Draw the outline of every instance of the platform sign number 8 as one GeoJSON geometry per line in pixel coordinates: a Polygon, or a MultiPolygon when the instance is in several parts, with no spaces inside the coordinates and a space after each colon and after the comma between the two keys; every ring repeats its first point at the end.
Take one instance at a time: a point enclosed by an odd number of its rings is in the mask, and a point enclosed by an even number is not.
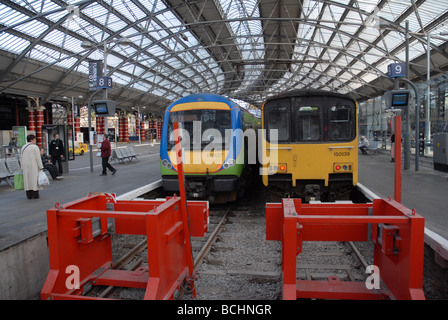
{"type": "Polygon", "coordinates": [[[389,65],[388,66],[388,78],[401,77],[406,77],[406,64],[404,63],[394,63],[389,65]]]}
{"type": "Polygon", "coordinates": [[[97,80],[97,89],[103,88],[104,89],[112,89],[112,78],[107,76],[99,76],[97,80]]]}

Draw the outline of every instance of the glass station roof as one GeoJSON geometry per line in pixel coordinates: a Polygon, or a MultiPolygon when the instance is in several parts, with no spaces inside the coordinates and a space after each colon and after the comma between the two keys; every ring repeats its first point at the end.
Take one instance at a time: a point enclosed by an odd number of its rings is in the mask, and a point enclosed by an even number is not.
{"type": "Polygon", "coordinates": [[[107,60],[107,74],[113,78],[113,88],[108,90],[110,98],[116,100],[123,109],[142,105],[155,112],[163,110],[170,102],[188,94],[198,92],[213,92],[259,105],[265,98],[293,89],[314,88],[351,94],[360,101],[382,94],[394,84],[387,77],[387,67],[390,63],[406,61],[406,25],[408,23],[410,72],[409,79],[414,82],[426,81],[426,60],[428,34],[431,47],[431,77],[447,73],[448,63],[448,0],[301,0],[297,1],[239,0],[104,0],[100,1],[24,0],[10,0],[0,2],[0,91],[38,97],[45,101],[71,95],[89,97],[88,80],[89,60],[107,60]],[[84,45],[90,41],[90,49],[84,45]]]}

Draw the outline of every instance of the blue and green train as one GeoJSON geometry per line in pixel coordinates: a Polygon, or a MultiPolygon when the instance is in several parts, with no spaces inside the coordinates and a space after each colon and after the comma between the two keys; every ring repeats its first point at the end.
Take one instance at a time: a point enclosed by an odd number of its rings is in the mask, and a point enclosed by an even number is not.
{"type": "Polygon", "coordinates": [[[171,104],[165,111],[162,133],[160,151],[161,171],[163,188],[167,193],[179,191],[179,187],[173,128],[173,123],[178,121],[180,130],[181,142],[183,150],[183,166],[187,198],[192,199],[207,199],[213,203],[221,203],[235,200],[244,193],[250,171],[254,169],[248,162],[256,166],[256,161],[249,161],[255,157],[249,157],[250,152],[255,152],[256,143],[248,143],[248,137],[245,130],[254,129],[253,133],[256,137],[256,129],[261,127],[261,120],[230,99],[219,95],[208,93],[199,93],[184,97],[171,104]]]}

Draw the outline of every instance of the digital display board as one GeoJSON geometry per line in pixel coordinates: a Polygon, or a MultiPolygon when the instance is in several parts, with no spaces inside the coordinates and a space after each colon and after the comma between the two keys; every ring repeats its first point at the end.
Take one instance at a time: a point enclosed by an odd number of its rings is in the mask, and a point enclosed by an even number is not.
{"type": "Polygon", "coordinates": [[[113,116],[115,115],[116,103],[115,101],[109,100],[96,100],[98,101],[93,101],[93,107],[96,116],[104,117],[113,116]]]}
{"type": "Polygon", "coordinates": [[[407,106],[408,104],[408,97],[409,97],[408,93],[395,93],[393,94],[392,95],[392,106],[394,107],[407,106]]]}
{"type": "Polygon", "coordinates": [[[384,97],[386,106],[386,109],[403,109],[408,108],[409,104],[410,92],[409,90],[391,90],[393,91],[388,91],[384,93],[384,97]]]}
{"type": "Polygon", "coordinates": [[[108,114],[108,110],[107,105],[106,103],[96,103],[98,104],[94,104],[95,112],[97,114],[108,114]]]}

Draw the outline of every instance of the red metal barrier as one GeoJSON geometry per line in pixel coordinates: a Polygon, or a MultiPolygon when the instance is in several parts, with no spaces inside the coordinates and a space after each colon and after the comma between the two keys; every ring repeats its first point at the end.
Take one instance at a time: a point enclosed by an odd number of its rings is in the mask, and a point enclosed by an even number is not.
{"type": "Polygon", "coordinates": [[[172,299],[176,290],[187,280],[193,287],[192,266],[188,263],[191,256],[191,250],[187,250],[186,237],[189,229],[191,236],[202,237],[208,230],[208,217],[209,213],[208,202],[193,201],[187,203],[189,219],[186,225],[183,221],[181,198],[175,196],[166,200],[121,201],[115,199],[115,195],[91,195],[47,211],[48,237],[50,260],[50,271],[41,292],[41,299],[92,299],[83,295],[84,289],[91,285],[108,285],[146,289],[145,299],[172,299]],[[147,235],[148,268],[141,268],[136,271],[114,270],[112,264],[111,237],[108,228],[112,226],[113,221],[116,234],[147,235]]]}
{"type": "Polygon", "coordinates": [[[302,204],[300,199],[283,199],[281,203],[267,203],[266,208],[266,239],[282,241],[283,299],[311,298],[334,299],[425,299],[422,288],[423,276],[424,218],[394,200],[375,199],[371,204],[340,204],[336,203],[302,204]],[[302,251],[302,241],[370,241],[374,241],[374,265],[378,268],[380,277],[382,281],[380,289],[368,289],[365,282],[350,282],[340,281],[334,276],[325,281],[297,280],[297,257],[302,251]],[[372,232],[369,234],[369,224],[372,232]]]}

